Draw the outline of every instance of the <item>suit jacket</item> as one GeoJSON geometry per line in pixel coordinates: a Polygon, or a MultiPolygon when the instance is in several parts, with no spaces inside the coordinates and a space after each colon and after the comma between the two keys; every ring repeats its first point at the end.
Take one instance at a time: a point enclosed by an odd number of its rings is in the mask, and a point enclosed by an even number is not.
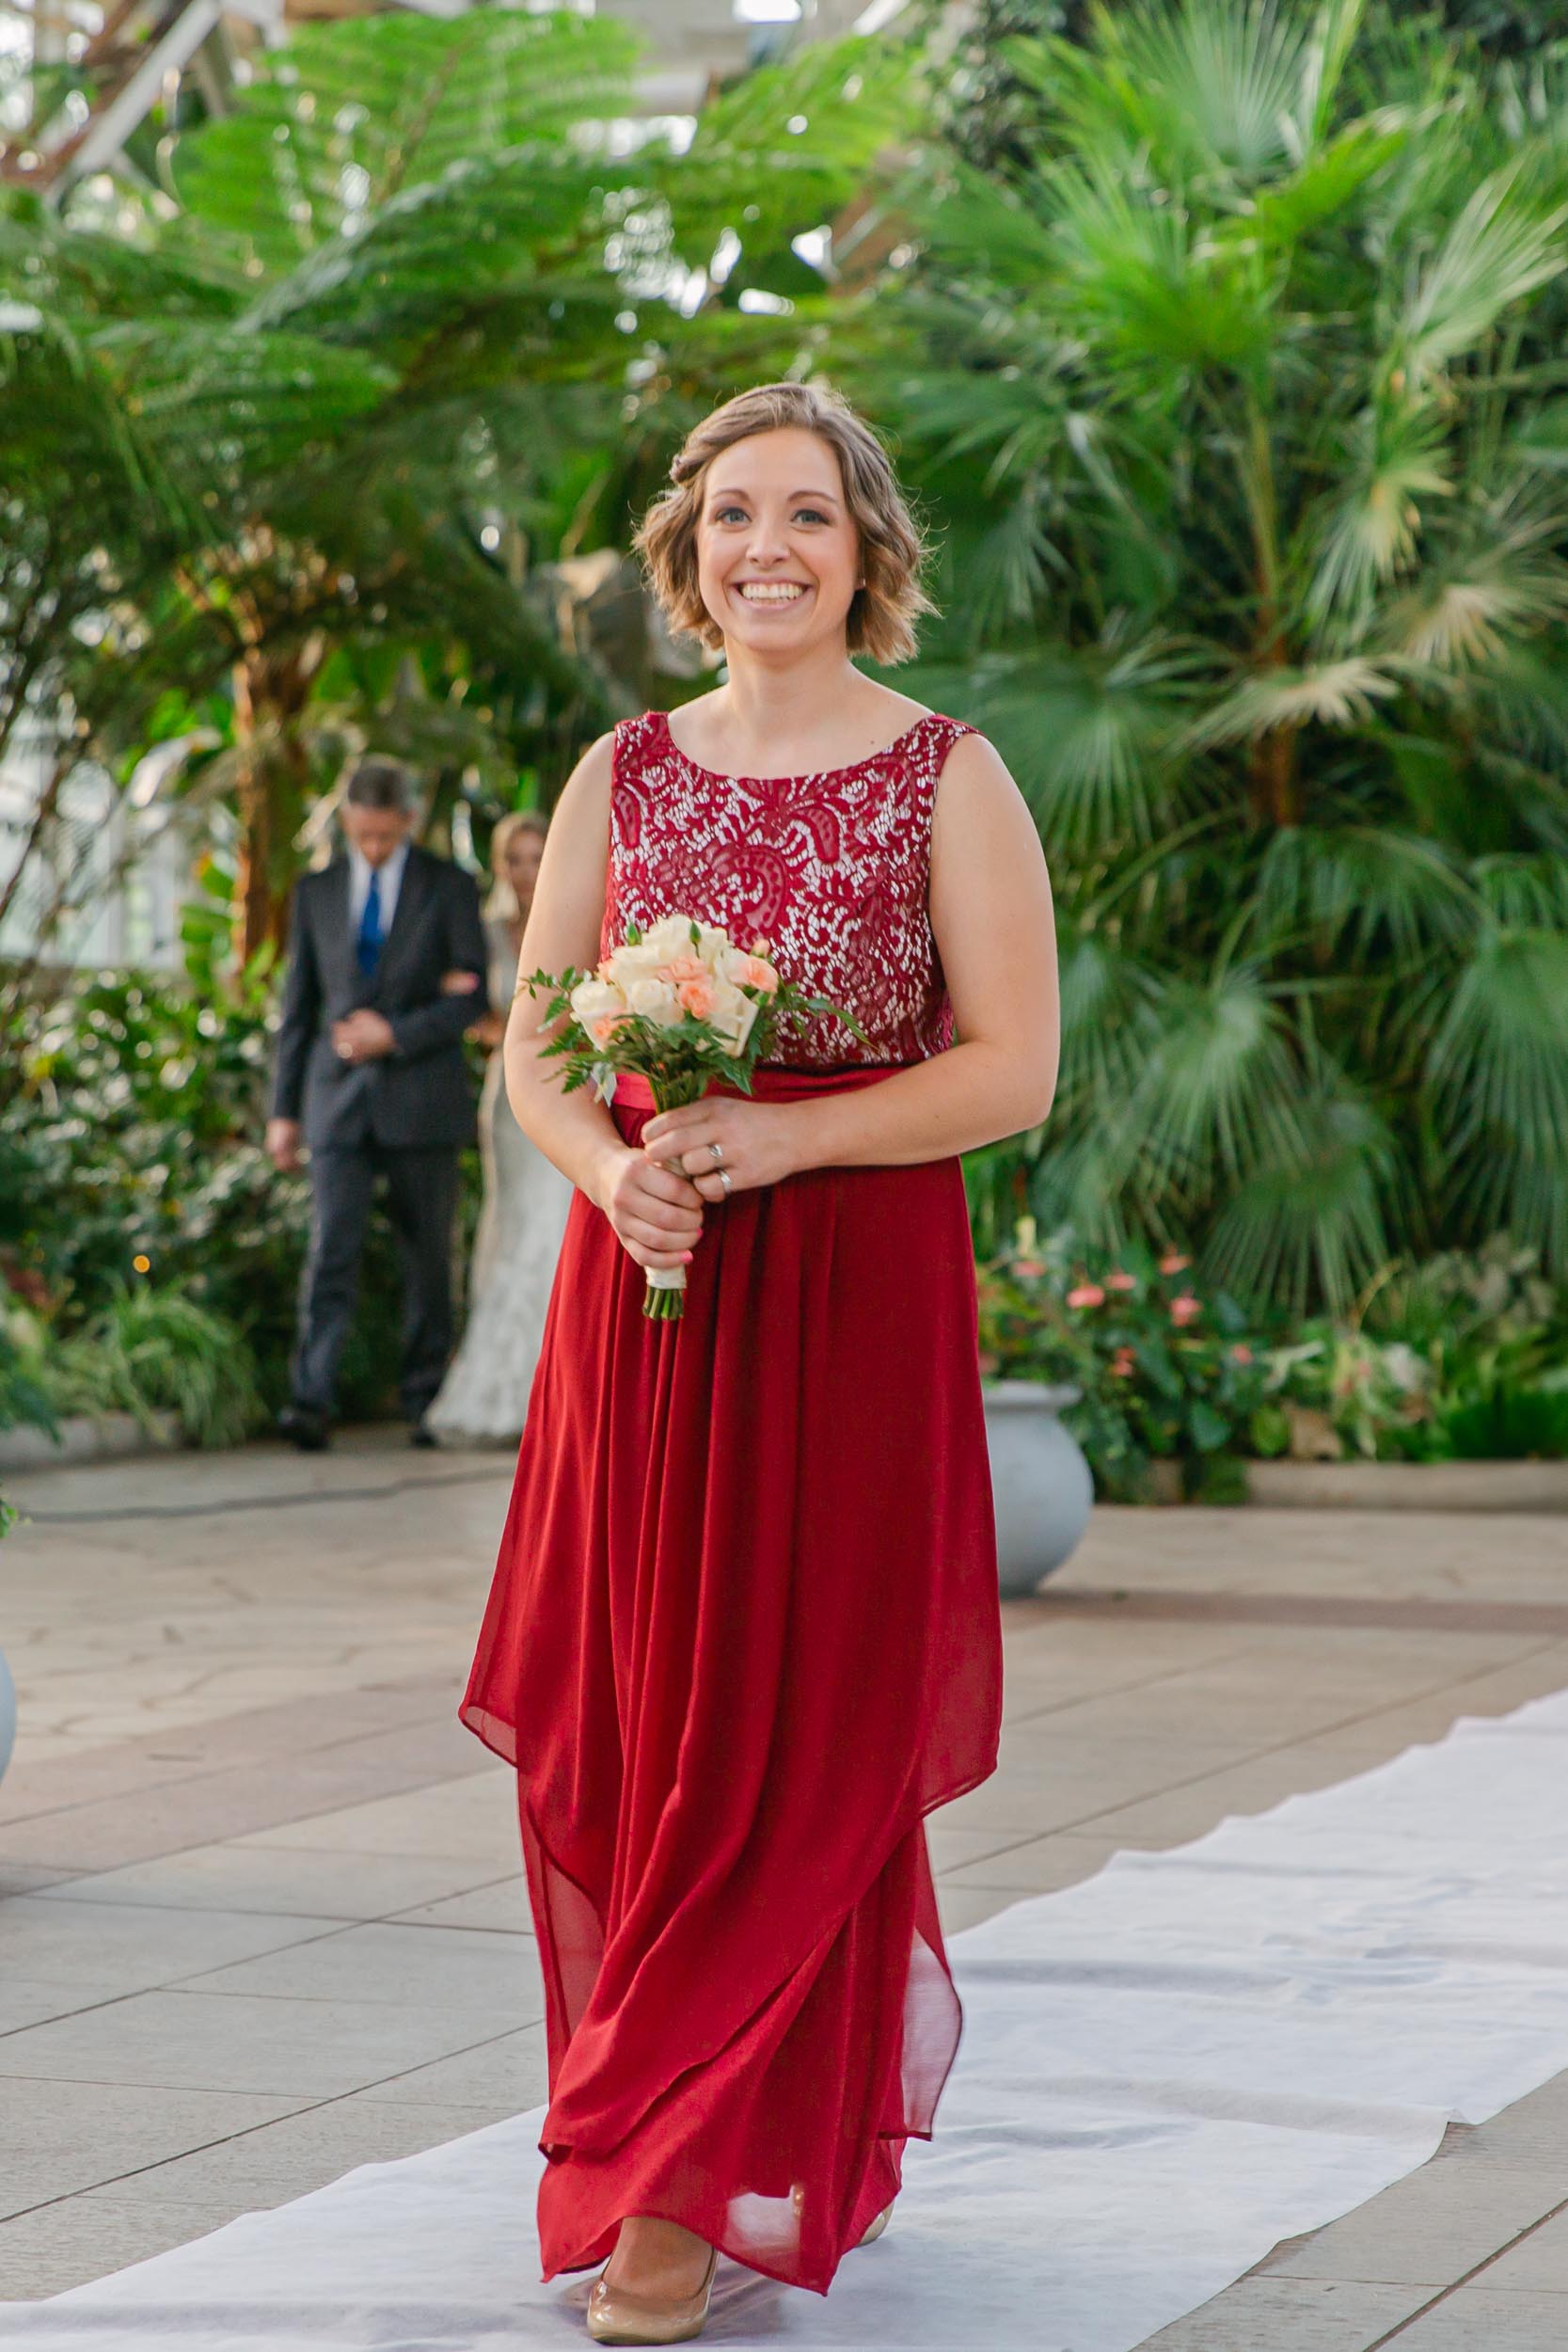
{"type": "Polygon", "coordinates": [[[374,978],[367,981],[358,969],[350,911],[350,865],[345,855],[296,883],[293,903],[290,955],[277,1042],[272,1115],[303,1120],[304,1140],[313,1148],[364,1144],[459,1148],[474,1139],[474,1091],[461,1041],[464,1031],[487,1009],[487,952],[476,884],[466,871],[412,845],[374,978]],[[384,1058],[350,1065],[335,1055],[330,1037],[331,1024],[357,1008],[372,1008],[390,1021],[397,1048],[384,1058]],[[473,972],[478,985],[469,995],[442,995],[440,978],[454,968],[473,972]]]}

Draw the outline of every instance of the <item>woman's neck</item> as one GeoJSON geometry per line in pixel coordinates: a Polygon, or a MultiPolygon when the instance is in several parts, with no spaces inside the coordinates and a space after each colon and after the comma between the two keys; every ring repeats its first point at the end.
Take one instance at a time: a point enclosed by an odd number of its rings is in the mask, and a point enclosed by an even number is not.
{"type": "Polygon", "coordinates": [[[790,770],[835,764],[847,729],[882,724],[882,706],[900,700],[856,671],[841,640],[785,663],[762,662],[742,647],[727,646],[728,681],[715,695],[707,718],[707,740],[724,755],[709,763],[758,775],[777,771],[782,756],[790,770]],[[791,755],[789,746],[800,746],[799,756],[791,755]]]}

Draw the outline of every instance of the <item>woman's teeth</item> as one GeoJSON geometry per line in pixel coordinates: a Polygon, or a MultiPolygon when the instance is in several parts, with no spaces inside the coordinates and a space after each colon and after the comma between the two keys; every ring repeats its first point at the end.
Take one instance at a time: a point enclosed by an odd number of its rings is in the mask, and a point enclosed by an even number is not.
{"type": "Polygon", "coordinates": [[[796,601],[807,592],[800,583],[742,583],[738,592],[743,599],[751,602],[782,604],[796,601]]]}

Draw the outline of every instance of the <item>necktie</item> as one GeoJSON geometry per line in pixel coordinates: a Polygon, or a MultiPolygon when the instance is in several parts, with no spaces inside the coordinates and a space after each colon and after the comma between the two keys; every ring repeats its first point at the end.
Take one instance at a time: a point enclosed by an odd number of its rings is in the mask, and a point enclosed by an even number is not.
{"type": "Polygon", "coordinates": [[[370,875],[369,887],[357,934],[356,956],[358,967],[365,978],[371,979],[374,977],[383,945],[379,870],[372,868],[370,875]]]}

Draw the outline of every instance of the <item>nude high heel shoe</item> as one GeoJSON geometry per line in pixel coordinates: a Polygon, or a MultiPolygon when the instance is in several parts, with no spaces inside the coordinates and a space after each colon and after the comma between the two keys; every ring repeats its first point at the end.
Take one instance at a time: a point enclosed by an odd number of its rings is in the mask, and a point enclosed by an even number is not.
{"type": "Polygon", "coordinates": [[[718,2256],[716,2248],[710,2253],[705,2279],[694,2296],[674,2303],[650,2303],[608,2284],[603,2274],[594,2284],[586,2312],[587,2333],[594,2342],[614,2345],[667,2345],[692,2340],[701,2334],[705,2325],[718,2256]]]}
{"type": "Polygon", "coordinates": [[[891,2219],[894,2208],[891,2202],[869,2225],[858,2243],[859,2247],[865,2247],[876,2241],[885,2231],[891,2219]]]}

